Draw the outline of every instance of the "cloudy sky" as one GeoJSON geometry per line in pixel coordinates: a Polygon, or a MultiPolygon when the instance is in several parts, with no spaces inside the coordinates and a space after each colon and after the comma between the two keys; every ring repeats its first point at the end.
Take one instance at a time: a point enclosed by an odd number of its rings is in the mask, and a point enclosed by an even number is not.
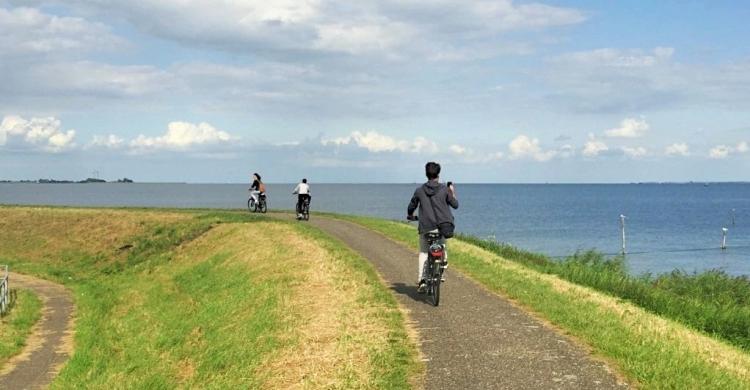
{"type": "Polygon", "coordinates": [[[315,182],[412,182],[422,180],[423,163],[432,159],[444,164],[444,178],[460,182],[590,182],[750,180],[750,6],[734,1],[638,1],[385,0],[381,1],[297,0],[70,0],[64,1],[0,0],[0,179],[84,178],[96,171],[106,180],[126,176],[139,181],[242,182],[256,170],[269,182],[291,182],[305,176],[315,182]]]}

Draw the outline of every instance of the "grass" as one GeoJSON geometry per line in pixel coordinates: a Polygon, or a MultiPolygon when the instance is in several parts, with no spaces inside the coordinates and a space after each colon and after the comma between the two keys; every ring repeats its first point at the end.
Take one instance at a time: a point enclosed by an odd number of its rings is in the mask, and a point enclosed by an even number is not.
{"type": "Polygon", "coordinates": [[[690,274],[677,270],[671,273],[655,276],[651,275],[633,276],[628,273],[622,256],[608,259],[599,253],[591,252],[578,253],[562,261],[552,261],[542,256],[515,249],[507,245],[490,242],[468,237],[461,237],[461,240],[483,248],[502,257],[517,261],[539,271],[556,275],[574,283],[584,285],[629,301],[649,311],[678,321],[697,330],[710,334],[750,352],[750,280],[745,276],[730,276],[722,271],[715,270],[690,274]]]}
{"type": "Polygon", "coordinates": [[[0,221],[18,221],[20,233],[0,233],[0,257],[18,271],[32,273],[64,283],[75,292],[77,310],[75,353],[53,384],[52,388],[290,388],[409,388],[422,371],[414,342],[409,338],[399,306],[366,262],[341,244],[311,228],[228,211],[173,211],[88,209],[0,208],[0,221]],[[72,244],[66,241],[67,234],[58,232],[62,228],[89,238],[72,244]]]}
{"type": "MultiPolygon", "coordinates": [[[[737,341],[702,329],[694,323],[688,323],[693,316],[721,319],[725,316],[736,318],[730,311],[714,312],[707,308],[747,304],[743,279],[731,278],[721,274],[687,275],[679,273],[657,277],[646,276],[639,278],[627,276],[620,260],[608,261],[593,253],[580,254],[556,265],[545,257],[503,245],[462,237],[449,243],[451,264],[492,290],[507,297],[590,346],[596,354],[610,361],[633,382],[645,388],[722,388],[731,389],[750,388],[750,356],[737,341]],[[698,312],[685,312],[692,307],[698,312]]],[[[378,231],[387,236],[413,247],[417,247],[417,236],[413,227],[400,223],[370,218],[338,216],[378,231]]],[[[739,326],[726,328],[741,330],[739,326]]]]}
{"type": "Polygon", "coordinates": [[[8,314],[0,319],[0,367],[7,362],[9,358],[19,353],[25,345],[25,342],[34,325],[41,317],[42,302],[37,296],[28,290],[21,289],[17,291],[17,297],[13,307],[8,314]]]}

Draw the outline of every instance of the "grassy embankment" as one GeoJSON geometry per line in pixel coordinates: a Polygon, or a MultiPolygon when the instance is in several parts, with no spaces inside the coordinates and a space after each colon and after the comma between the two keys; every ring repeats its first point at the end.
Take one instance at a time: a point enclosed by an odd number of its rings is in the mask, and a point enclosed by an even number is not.
{"type": "Polygon", "coordinates": [[[340,243],[311,228],[283,222],[257,219],[244,213],[197,211],[166,211],[46,208],[0,208],[0,261],[10,263],[14,270],[50,278],[69,286],[76,296],[77,314],[74,355],[53,384],[53,388],[168,388],[183,387],[236,388],[408,388],[422,371],[415,346],[408,334],[396,302],[368,263],[340,243]]]}
{"type": "MultiPolygon", "coordinates": [[[[627,275],[620,260],[608,261],[593,253],[578,255],[558,264],[542,256],[522,251],[509,246],[464,237],[450,241],[450,265],[469,275],[493,291],[508,297],[591,347],[596,354],[614,363],[630,379],[647,388],[722,388],[731,389],[750,388],[750,361],[747,320],[750,292],[746,279],[729,277],[715,272],[695,276],[676,273],[659,277],[632,277],[627,275]]],[[[363,225],[413,247],[418,245],[414,227],[401,223],[370,218],[337,216],[363,225]]]]}
{"type": "Polygon", "coordinates": [[[19,353],[25,345],[25,341],[30,333],[34,325],[39,319],[41,315],[42,302],[36,295],[29,291],[21,289],[17,291],[17,297],[14,305],[9,313],[0,319],[0,368],[11,357],[19,353]]]}

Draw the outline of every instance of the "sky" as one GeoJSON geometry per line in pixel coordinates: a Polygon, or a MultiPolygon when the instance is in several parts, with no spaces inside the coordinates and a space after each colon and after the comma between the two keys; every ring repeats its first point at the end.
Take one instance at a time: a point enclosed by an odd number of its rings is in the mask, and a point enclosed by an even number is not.
{"type": "Polygon", "coordinates": [[[490,183],[541,182],[750,181],[750,23],[750,5],[734,1],[636,1],[386,0],[382,1],[306,0],[66,0],[0,0],[0,179],[80,179],[96,175],[109,180],[126,177],[142,182],[246,183],[253,172],[260,172],[266,182],[294,182],[305,176],[312,182],[418,182],[424,179],[424,162],[441,162],[445,181],[490,183]]]}

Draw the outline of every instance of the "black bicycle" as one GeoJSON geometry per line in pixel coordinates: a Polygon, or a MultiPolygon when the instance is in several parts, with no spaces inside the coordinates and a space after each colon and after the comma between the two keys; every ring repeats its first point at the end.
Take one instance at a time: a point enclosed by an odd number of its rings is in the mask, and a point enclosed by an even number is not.
{"type": "Polygon", "coordinates": [[[440,286],[443,279],[443,274],[446,267],[445,254],[446,249],[443,243],[443,237],[438,233],[426,233],[425,237],[428,243],[428,259],[425,266],[425,277],[427,294],[433,305],[437,307],[440,301],[440,286]]]}
{"type": "MultiPolygon", "coordinates": [[[[427,296],[433,305],[437,307],[440,301],[440,286],[443,279],[444,272],[447,267],[446,254],[446,248],[444,243],[444,239],[440,233],[434,232],[423,234],[428,244],[428,256],[424,271],[427,296]]],[[[418,221],[418,216],[407,217],[409,221],[418,221]]]]}
{"type": "Polygon", "coordinates": [[[250,212],[256,212],[267,213],[267,198],[265,193],[260,193],[258,196],[258,201],[256,202],[253,197],[250,197],[247,202],[247,207],[250,212]]]}
{"type": "Polygon", "coordinates": [[[298,209],[298,214],[297,219],[300,220],[309,220],[310,214],[310,201],[311,197],[307,196],[304,200],[301,206],[299,204],[297,205],[298,209]]]}

